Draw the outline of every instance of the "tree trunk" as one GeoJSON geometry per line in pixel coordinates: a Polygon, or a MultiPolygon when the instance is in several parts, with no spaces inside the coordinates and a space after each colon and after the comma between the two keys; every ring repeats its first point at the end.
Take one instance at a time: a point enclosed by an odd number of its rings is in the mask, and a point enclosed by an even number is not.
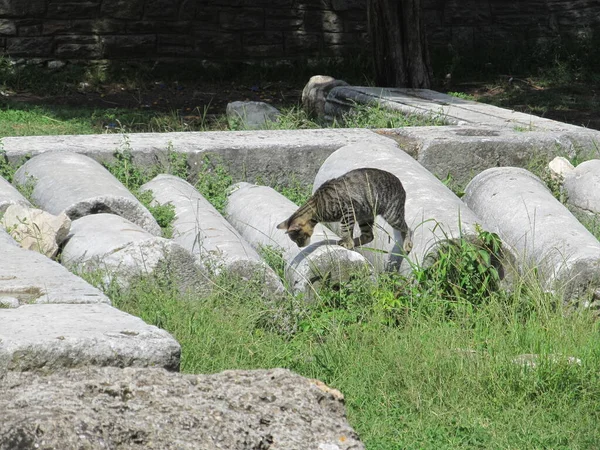
{"type": "Polygon", "coordinates": [[[432,73],[426,37],[422,19],[421,0],[368,0],[368,10],[369,32],[373,54],[376,82],[378,86],[424,88],[431,88],[432,73]]]}

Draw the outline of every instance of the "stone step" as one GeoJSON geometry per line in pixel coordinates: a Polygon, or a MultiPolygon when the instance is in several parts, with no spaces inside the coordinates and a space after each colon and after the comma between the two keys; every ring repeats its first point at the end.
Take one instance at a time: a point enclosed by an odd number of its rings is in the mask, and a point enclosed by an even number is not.
{"type": "Polygon", "coordinates": [[[24,305],[14,309],[0,309],[0,377],[7,371],[34,371],[53,372],[61,368],[67,368],[92,365],[96,366],[139,367],[161,367],[171,370],[179,370],[180,346],[170,334],[163,330],[147,324],[141,319],[104,304],[73,305],[65,304],[52,304],[50,305],[24,305]]]}
{"type": "Polygon", "coordinates": [[[110,303],[109,299],[100,291],[69,271],[58,263],[39,253],[21,248],[15,242],[4,230],[0,228],[0,289],[0,297],[7,297],[19,300],[19,304],[40,303],[110,303]]]}

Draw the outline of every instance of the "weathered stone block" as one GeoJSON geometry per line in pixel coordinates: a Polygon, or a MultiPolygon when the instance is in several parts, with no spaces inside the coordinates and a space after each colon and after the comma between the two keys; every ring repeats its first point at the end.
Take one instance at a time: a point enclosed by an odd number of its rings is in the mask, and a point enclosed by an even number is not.
{"type": "Polygon", "coordinates": [[[264,26],[264,10],[256,8],[244,8],[244,14],[240,14],[238,10],[229,10],[221,11],[219,15],[219,22],[222,28],[226,30],[245,30],[262,29],[264,26]]]}
{"type": "Polygon", "coordinates": [[[128,33],[137,34],[184,34],[182,33],[190,34],[192,21],[172,21],[144,20],[142,21],[130,21],[126,24],[128,33]]]}
{"type": "Polygon", "coordinates": [[[24,56],[28,57],[37,56],[47,56],[51,54],[52,48],[52,38],[44,37],[11,37],[7,39],[7,46],[6,51],[11,56],[24,56]]]}
{"type": "Polygon", "coordinates": [[[134,35],[132,36],[107,36],[102,39],[104,46],[104,55],[109,58],[147,56],[153,53],[156,47],[156,35],[134,35]]]}
{"type": "Polygon", "coordinates": [[[103,56],[102,45],[100,44],[89,44],[67,43],[64,43],[56,45],[56,56],[60,58],[79,59],[99,59],[103,56]]]}
{"type": "Polygon", "coordinates": [[[98,20],[75,20],[71,22],[71,30],[76,33],[91,33],[95,35],[98,34],[121,34],[125,32],[127,24],[126,22],[110,19],[100,19],[98,20]]]}
{"type": "Polygon", "coordinates": [[[140,19],[142,16],[144,4],[144,0],[103,0],[101,8],[101,13],[110,17],[126,19],[140,19]]]}
{"type": "Polygon", "coordinates": [[[3,16],[15,17],[34,16],[38,16],[44,13],[46,6],[46,0],[0,0],[0,15],[3,16]]]}
{"type": "Polygon", "coordinates": [[[194,39],[188,35],[173,35],[167,34],[158,36],[158,53],[162,55],[183,56],[192,54],[194,51],[194,39]]]}
{"type": "Polygon", "coordinates": [[[267,9],[265,12],[265,30],[284,30],[288,31],[301,29],[304,23],[304,17],[305,11],[297,9],[286,10],[274,9],[267,9]]]}
{"type": "Polygon", "coordinates": [[[320,50],[321,45],[321,38],[319,33],[291,32],[284,33],[285,45],[285,50],[287,54],[303,53],[320,50]]]}
{"type": "Polygon", "coordinates": [[[305,11],[304,26],[304,30],[309,31],[340,32],[343,31],[343,22],[340,16],[336,13],[332,11],[312,10],[305,11]]]}
{"type": "Polygon", "coordinates": [[[159,17],[163,19],[176,17],[178,10],[178,2],[171,0],[147,0],[145,5],[144,12],[147,17],[159,17]]]}
{"type": "Polygon", "coordinates": [[[86,2],[80,2],[50,3],[48,6],[47,17],[53,19],[57,19],[66,18],[73,19],[92,18],[98,15],[100,8],[100,4],[96,1],[90,1],[86,2]]]}
{"type": "Polygon", "coordinates": [[[16,33],[16,26],[14,21],[6,19],[0,19],[0,35],[8,35],[8,36],[17,34],[16,33]]]}
{"type": "Polygon", "coordinates": [[[59,449],[63,450],[112,448],[156,450],[160,449],[197,450],[213,449],[364,450],[364,446],[346,420],[342,394],[319,381],[307,379],[284,369],[245,371],[228,371],[212,375],[185,375],[157,369],[142,369],[106,367],[67,370],[44,376],[33,373],[8,373],[0,387],[0,403],[3,407],[0,425],[0,449],[59,449]]]}
{"type": "MultiPolygon", "coordinates": [[[[73,28],[70,20],[46,20],[42,26],[42,34],[46,36],[51,35],[59,34],[63,34],[71,32],[73,28]]],[[[85,30],[89,32],[89,29],[85,30]]]]}
{"type": "Polygon", "coordinates": [[[226,33],[211,31],[197,31],[193,33],[196,38],[195,43],[195,50],[209,57],[213,56],[226,57],[233,57],[240,56],[242,52],[241,38],[239,34],[235,33],[226,33]]]}

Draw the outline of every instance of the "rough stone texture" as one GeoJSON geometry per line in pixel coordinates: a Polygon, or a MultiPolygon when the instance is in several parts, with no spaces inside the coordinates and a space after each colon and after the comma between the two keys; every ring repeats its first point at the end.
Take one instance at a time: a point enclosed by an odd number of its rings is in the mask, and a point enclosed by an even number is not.
{"type": "Polygon", "coordinates": [[[52,372],[62,368],[75,367],[88,365],[124,367],[128,366],[147,367],[156,366],[174,370],[179,369],[180,346],[170,334],[163,330],[145,323],[141,319],[104,304],[94,305],[24,305],[14,309],[0,309],[0,380],[5,371],[35,371],[52,372]]]}
{"type": "Polygon", "coordinates": [[[68,450],[100,448],[136,448],[168,450],[258,449],[271,450],[363,450],[364,446],[346,420],[342,394],[318,381],[305,378],[283,369],[247,371],[228,371],[212,375],[184,375],[157,369],[146,369],[105,367],[66,370],[47,376],[30,373],[8,373],[0,385],[0,407],[4,413],[0,424],[0,449],[40,448],[68,450]]]}
{"type": "Polygon", "coordinates": [[[553,179],[560,181],[564,181],[565,177],[573,171],[574,167],[566,157],[557,156],[548,164],[548,168],[553,179]]]}
{"type": "Polygon", "coordinates": [[[72,220],[91,214],[102,213],[110,213],[120,215],[157,236],[161,234],[160,228],[148,210],[106,169],[94,160],[83,155],[69,152],[46,152],[31,159],[18,169],[15,175],[15,182],[21,185],[33,184],[32,198],[35,203],[52,214],[58,214],[64,211],[72,220]]]}
{"type": "MultiPolygon", "coordinates": [[[[156,159],[164,160],[170,147],[187,154],[192,176],[202,167],[206,156],[217,155],[217,161],[223,164],[236,181],[254,180],[258,178],[285,185],[293,175],[300,182],[311,183],[320,165],[332,152],[345,145],[356,142],[385,142],[390,140],[367,129],[325,129],[321,130],[280,130],[224,132],[136,133],[129,135],[128,144],[134,157],[134,162],[142,166],[150,167],[156,164],[156,159]]],[[[7,137],[3,139],[3,147],[10,162],[16,164],[27,154],[34,156],[47,152],[77,152],[104,162],[113,162],[115,149],[123,146],[123,137],[117,134],[103,134],[102,135],[66,136],[7,137]]]]}
{"type": "Polygon", "coordinates": [[[305,111],[311,115],[318,117],[323,117],[325,114],[325,105],[328,94],[334,87],[341,86],[348,86],[348,83],[342,80],[337,80],[333,77],[321,75],[314,75],[305,86],[302,93],[302,104],[305,111]]]}
{"type": "Polygon", "coordinates": [[[0,214],[4,212],[11,205],[32,206],[30,202],[11,184],[7,181],[4,178],[0,177],[0,214]]]}
{"type": "Polygon", "coordinates": [[[25,249],[36,251],[51,258],[55,256],[59,250],[59,246],[66,238],[70,229],[71,221],[64,212],[56,216],[39,209],[18,205],[11,205],[6,210],[1,219],[1,224],[16,241],[25,249]]]}
{"type": "Polygon", "coordinates": [[[232,187],[226,210],[227,218],[243,237],[257,249],[268,246],[282,252],[282,256],[286,263],[286,277],[293,292],[301,292],[311,299],[313,288],[324,282],[329,282],[335,285],[347,280],[358,273],[365,273],[372,268],[359,253],[335,245],[340,238],[322,225],[316,225],[310,245],[300,249],[282,230],[275,229],[278,224],[289,217],[298,208],[295,204],[271,188],[244,183],[238,183],[232,187]]]}
{"type": "Polygon", "coordinates": [[[600,160],[596,159],[581,163],[573,170],[565,175],[565,181],[563,186],[567,196],[567,200],[569,207],[580,213],[593,216],[600,217],[600,160]]]}
{"type": "Polygon", "coordinates": [[[61,265],[38,253],[21,248],[15,242],[4,230],[0,228],[0,290],[0,297],[11,297],[16,298],[22,303],[110,303],[109,299],[101,292],[79,277],[74,275],[61,265]]]}
{"type": "Polygon", "coordinates": [[[102,272],[106,281],[114,280],[126,286],[132,278],[151,273],[160,268],[167,268],[175,277],[182,290],[197,289],[205,283],[206,275],[189,252],[173,241],[154,236],[140,227],[117,215],[103,213],[83,217],[72,222],[71,231],[62,252],[61,259],[64,265],[72,269],[102,272]]]}
{"type": "Polygon", "coordinates": [[[488,168],[506,166],[527,167],[532,159],[549,160],[558,155],[591,155],[596,151],[599,135],[597,131],[582,129],[578,132],[560,131],[547,132],[535,131],[520,132],[510,128],[497,128],[478,126],[432,126],[428,127],[408,127],[392,130],[379,130],[381,134],[397,141],[402,149],[408,152],[433,174],[444,180],[450,174],[453,182],[460,186],[466,185],[475,175],[488,168]]]}
{"type": "MultiPolygon", "coordinates": [[[[315,178],[313,191],[328,180],[342,175],[351,170],[363,167],[379,168],[394,174],[402,181],[406,194],[405,217],[408,225],[413,231],[413,249],[407,258],[414,263],[427,265],[434,261],[435,251],[439,245],[449,239],[456,239],[460,237],[473,238],[476,234],[475,225],[481,221],[457,196],[435,177],[407,154],[391,143],[387,145],[365,144],[358,143],[343,147],[336,151],[324,162],[315,178]]],[[[379,216],[376,220],[374,241],[357,250],[380,271],[384,270],[388,263],[398,260],[391,255],[395,245],[393,229],[379,216]]],[[[411,273],[410,266],[403,262],[400,267],[402,272],[411,273]]],[[[359,234],[359,230],[355,229],[355,237],[359,234]]]]}
{"type": "Polygon", "coordinates": [[[217,210],[190,184],[181,178],[170,175],[159,175],[141,187],[142,191],[151,190],[156,203],[173,205],[176,216],[172,225],[173,229],[173,241],[180,245],[192,254],[198,257],[202,264],[209,267],[219,273],[222,269],[246,279],[261,280],[269,292],[278,293],[283,291],[283,286],[280,279],[270,267],[264,262],[253,248],[217,210]]]}
{"type": "Polygon", "coordinates": [[[248,129],[255,129],[268,128],[270,122],[275,122],[280,115],[280,111],[265,102],[249,101],[235,101],[227,104],[226,111],[228,122],[231,124],[235,124],[248,129]]]}
{"type": "Polygon", "coordinates": [[[530,274],[534,268],[545,289],[554,290],[564,295],[565,300],[575,301],[585,293],[600,288],[600,243],[552,194],[541,180],[524,169],[511,167],[487,169],[475,177],[466,188],[464,201],[482,220],[486,227],[498,233],[502,239],[514,252],[523,272],[530,274]]]}

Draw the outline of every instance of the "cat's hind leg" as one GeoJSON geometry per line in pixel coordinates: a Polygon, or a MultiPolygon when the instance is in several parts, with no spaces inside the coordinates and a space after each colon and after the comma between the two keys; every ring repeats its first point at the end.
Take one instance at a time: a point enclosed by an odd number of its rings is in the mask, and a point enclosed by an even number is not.
{"type": "Polygon", "coordinates": [[[374,220],[370,220],[365,222],[359,222],[359,226],[361,234],[358,238],[354,238],[354,246],[357,247],[361,246],[370,242],[374,240],[374,234],[373,230],[374,220]]]}

